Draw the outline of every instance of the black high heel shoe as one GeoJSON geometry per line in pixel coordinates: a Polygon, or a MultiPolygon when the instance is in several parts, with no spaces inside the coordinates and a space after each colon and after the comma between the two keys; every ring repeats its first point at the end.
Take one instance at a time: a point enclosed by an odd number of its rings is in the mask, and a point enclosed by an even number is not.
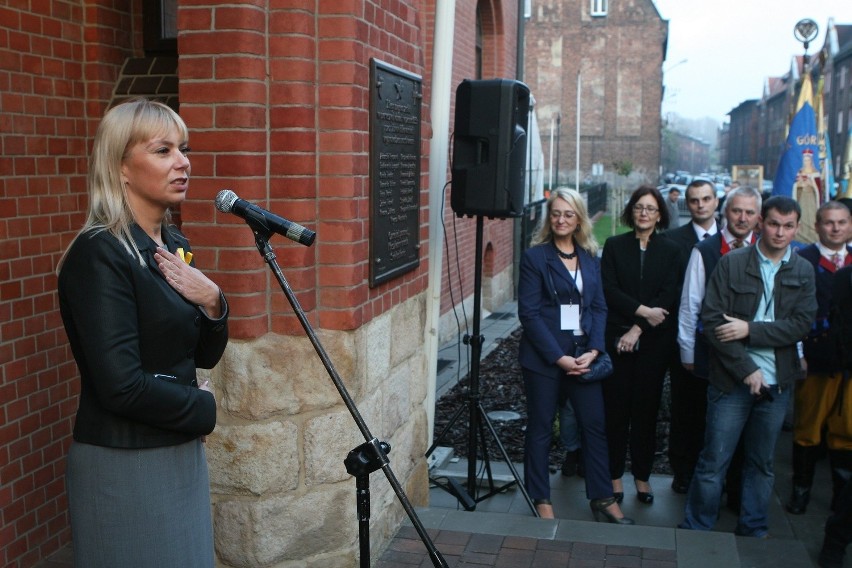
{"type": "Polygon", "coordinates": [[[654,500],[654,494],[651,492],[637,492],[636,497],[638,501],[644,504],[652,504],[654,500]]]}
{"type": "Polygon", "coordinates": [[[624,517],[619,518],[615,516],[606,509],[617,501],[616,497],[608,497],[606,498],[590,500],[590,507],[596,522],[605,522],[614,524],[629,525],[633,525],[634,521],[630,518],[624,517]]]}
{"type": "Polygon", "coordinates": [[[637,486],[637,492],[636,497],[639,502],[645,504],[649,505],[653,503],[654,499],[654,495],[652,491],[645,492],[640,491],[637,486]]]}

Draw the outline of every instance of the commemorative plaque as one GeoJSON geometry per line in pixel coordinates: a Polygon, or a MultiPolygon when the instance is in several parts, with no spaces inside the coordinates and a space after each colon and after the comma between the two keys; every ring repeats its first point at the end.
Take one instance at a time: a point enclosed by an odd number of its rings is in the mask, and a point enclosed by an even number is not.
{"type": "Polygon", "coordinates": [[[422,78],[389,64],[371,58],[370,134],[370,286],[374,287],[416,268],[420,261],[420,161],[422,78]]]}

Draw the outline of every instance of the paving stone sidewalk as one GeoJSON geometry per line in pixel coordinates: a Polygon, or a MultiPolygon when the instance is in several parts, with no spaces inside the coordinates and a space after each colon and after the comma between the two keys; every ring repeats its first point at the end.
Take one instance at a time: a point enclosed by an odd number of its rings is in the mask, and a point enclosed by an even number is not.
{"type": "MultiPolygon", "coordinates": [[[[677,568],[676,551],[661,549],[587,543],[525,537],[493,535],[441,530],[429,530],[430,537],[450,567],[470,566],[504,568],[677,568]]],[[[421,567],[432,567],[433,563],[414,528],[403,526],[375,565],[378,568],[421,567]]]]}

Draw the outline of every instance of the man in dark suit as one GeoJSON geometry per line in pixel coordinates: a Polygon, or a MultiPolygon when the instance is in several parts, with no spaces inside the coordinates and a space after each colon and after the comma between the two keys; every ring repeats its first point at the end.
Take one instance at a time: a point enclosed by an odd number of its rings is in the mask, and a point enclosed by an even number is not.
{"type": "Polygon", "coordinates": [[[688,210],[692,221],[674,229],[665,232],[666,236],[681,246],[681,266],[686,266],[692,247],[704,238],[708,238],[719,231],[716,221],[716,211],[719,205],[714,186],[710,181],[700,179],[694,181],[687,186],[685,198],[688,210]]]}
{"type": "MultiPolygon", "coordinates": [[[[852,399],[849,375],[852,368],[852,264],[835,272],[832,289],[832,304],[830,322],[834,346],[840,356],[844,379],[843,387],[847,401],[852,399]]],[[[852,453],[847,453],[845,466],[846,480],[845,485],[832,504],[834,514],[826,521],[823,545],[818,558],[818,563],[821,568],[842,568],[846,549],[852,540],[852,459],[852,453]]],[[[850,424],[849,404],[846,403],[846,421],[847,429],[850,424]]]]}
{"type": "MultiPolygon", "coordinates": [[[[671,420],[669,446],[669,458],[674,474],[672,488],[675,492],[683,494],[687,492],[702,438],[692,435],[697,431],[703,431],[704,419],[703,415],[697,417],[694,409],[697,403],[705,404],[706,382],[696,377],[682,366],[678,349],[676,344],[672,345],[669,372],[671,387],[671,420]]],[[[713,184],[706,180],[695,180],[687,186],[685,199],[691,216],[691,221],[675,229],[663,233],[679,246],[680,256],[679,266],[686,267],[693,247],[702,240],[715,235],[719,230],[715,216],[718,205],[718,200],[713,184]]],[[[684,272],[679,273],[679,287],[683,286],[684,272]]]]}
{"type": "Polygon", "coordinates": [[[833,494],[832,503],[836,502],[845,483],[844,464],[852,463],[852,433],[849,426],[852,421],[849,402],[844,402],[843,386],[844,382],[841,355],[830,340],[831,332],[829,321],[835,273],[845,266],[852,264],[852,248],[846,244],[852,219],[846,205],[831,200],[817,209],[815,226],[819,241],[799,250],[798,254],[810,262],[815,271],[818,309],[815,320],[803,346],[808,378],[796,383],[794,397],[795,418],[792,459],[793,471],[793,490],[785,509],[792,514],[805,514],[809,502],[816,464],[822,452],[823,445],[827,445],[832,468],[833,494]]]}

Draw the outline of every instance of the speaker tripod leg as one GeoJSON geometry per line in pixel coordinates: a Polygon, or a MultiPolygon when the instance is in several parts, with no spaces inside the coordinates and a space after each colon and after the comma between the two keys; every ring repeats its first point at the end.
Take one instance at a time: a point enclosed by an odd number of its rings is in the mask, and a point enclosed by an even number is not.
{"type": "MultiPolygon", "coordinates": [[[[434,478],[430,477],[430,482],[439,488],[445,491],[456,498],[461,503],[465,510],[472,511],[476,508],[475,494],[468,493],[471,490],[463,488],[454,478],[448,478],[446,483],[443,483],[434,478]]],[[[463,412],[469,408],[469,403],[467,402],[458,408],[425,454],[426,459],[430,456],[450,431],[463,412]]]]}
{"type": "MultiPolygon", "coordinates": [[[[524,485],[516,468],[510,458],[493,425],[480,404],[479,409],[481,417],[481,424],[488,428],[504,461],[512,474],[515,480],[497,489],[493,489],[493,481],[491,481],[492,487],[492,491],[481,499],[487,498],[495,493],[501,492],[513,484],[517,484],[518,488],[534,515],[539,516],[537,510],[524,485]]],[[[483,448],[485,461],[488,462],[488,455],[487,448],[483,439],[483,448]]],[[[489,473],[489,480],[491,480],[490,467],[487,466],[489,473]]]]}
{"type": "Polygon", "coordinates": [[[440,433],[436,438],[432,445],[429,447],[424,455],[427,459],[431,455],[438,446],[444,439],[464,411],[466,407],[465,405],[461,405],[456,411],[440,433]]]}

